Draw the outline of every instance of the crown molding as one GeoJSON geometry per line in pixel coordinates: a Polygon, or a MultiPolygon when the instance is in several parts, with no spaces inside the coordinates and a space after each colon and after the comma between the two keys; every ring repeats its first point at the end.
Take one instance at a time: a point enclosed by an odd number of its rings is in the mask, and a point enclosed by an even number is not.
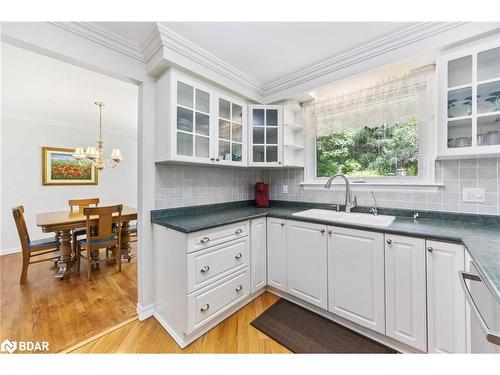
{"type": "Polygon", "coordinates": [[[381,55],[414,43],[465,24],[465,22],[419,22],[419,23],[409,26],[391,34],[368,43],[361,45],[346,52],[321,61],[306,68],[298,70],[279,79],[265,85],[264,92],[264,96],[269,96],[303,83],[323,76],[381,55]]]}
{"type": "Polygon", "coordinates": [[[125,55],[141,62],[146,62],[141,46],[107,30],[91,22],[50,22],[50,23],[67,31],[107,47],[125,55]]]}
{"type": "Polygon", "coordinates": [[[253,92],[259,96],[263,96],[265,87],[264,84],[212,54],[161,24],[157,23],[163,47],[171,50],[177,53],[211,71],[218,74],[227,79],[253,92]]]}
{"type": "Polygon", "coordinates": [[[460,27],[470,22],[420,22],[412,24],[388,35],[358,46],[347,51],[286,75],[272,82],[264,83],[259,81],[192,42],[162,24],[157,22],[154,29],[144,42],[139,45],[110,32],[103,28],[90,22],[53,22],[56,26],[119,52],[144,63],[150,63],[154,65],[150,70],[151,75],[157,66],[159,74],[172,65],[180,67],[239,93],[243,96],[264,103],[271,101],[309,83],[326,81],[331,76],[340,71],[396,51],[402,48],[460,27]]]}

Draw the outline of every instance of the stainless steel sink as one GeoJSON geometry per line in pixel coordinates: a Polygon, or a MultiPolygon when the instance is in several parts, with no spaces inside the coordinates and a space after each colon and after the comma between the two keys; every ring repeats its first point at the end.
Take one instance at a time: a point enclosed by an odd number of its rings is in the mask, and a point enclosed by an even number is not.
{"type": "Polygon", "coordinates": [[[344,212],[339,212],[331,210],[317,209],[312,209],[292,214],[295,216],[310,218],[334,222],[339,222],[357,224],[365,225],[386,226],[390,225],[396,217],[387,215],[380,215],[376,216],[372,214],[352,212],[348,213],[344,212]]]}

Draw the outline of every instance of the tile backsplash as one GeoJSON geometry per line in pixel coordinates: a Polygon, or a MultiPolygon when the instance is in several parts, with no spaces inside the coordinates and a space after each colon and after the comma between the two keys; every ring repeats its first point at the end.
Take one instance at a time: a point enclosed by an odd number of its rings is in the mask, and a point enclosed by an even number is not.
{"type": "MultiPolygon", "coordinates": [[[[254,199],[254,183],[260,180],[270,184],[270,200],[304,201],[326,203],[344,203],[344,189],[320,190],[305,189],[299,185],[303,180],[304,169],[290,168],[271,169],[257,168],[242,168],[182,165],[156,165],[156,209],[226,202],[228,201],[254,199]],[[288,185],[288,192],[283,194],[282,185],[288,185]]],[[[383,191],[377,190],[375,194],[380,207],[443,211],[500,215],[500,158],[483,158],[481,159],[446,160],[436,161],[436,182],[445,184],[438,192],[398,191],[394,188],[383,191]],[[485,189],[485,203],[468,203],[462,201],[462,191],[464,187],[479,187],[485,189]]],[[[372,199],[366,192],[357,192],[359,205],[372,205],[372,199]]]]}

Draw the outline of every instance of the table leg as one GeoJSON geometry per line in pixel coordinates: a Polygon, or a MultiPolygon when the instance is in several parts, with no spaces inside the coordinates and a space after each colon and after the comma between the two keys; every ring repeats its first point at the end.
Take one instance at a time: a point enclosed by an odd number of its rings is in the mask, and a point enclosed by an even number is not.
{"type": "Polygon", "coordinates": [[[136,255],[131,251],[130,238],[130,230],[129,221],[124,221],[123,223],[122,221],[121,232],[121,256],[129,261],[136,255]]]}
{"type": "Polygon", "coordinates": [[[71,232],[70,230],[66,230],[58,232],[57,236],[59,240],[59,245],[61,259],[58,262],[59,271],[53,276],[57,278],[63,279],[71,274],[73,265],[72,261],[71,232]]]}

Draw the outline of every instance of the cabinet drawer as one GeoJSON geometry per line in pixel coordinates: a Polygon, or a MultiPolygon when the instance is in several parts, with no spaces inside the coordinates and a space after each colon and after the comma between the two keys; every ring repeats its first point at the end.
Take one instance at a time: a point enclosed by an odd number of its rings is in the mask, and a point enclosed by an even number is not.
{"type": "Polygon", "coordinates": [[[205,286],[239,269],[246,267],[249,262],[249,237],[247,236],[240,239],[235,240],[192,253],[187,255],[187,279],[188,293],[205,286]]]}
{"type": "Polygon", "coordinates": [[[193,293],[187,296],[187,321],[186,334],[190,334],[202,326],[206,324],[249,296],[250,288],[250,275],[247,268],[243,271],[224,279],[214,287],[209,287],[193,293]]]}
{"type": "Polygon", "coordinates": [[[211,247],[215,245],[233,240],[242,237],[247,236],[249,232],[249,221],[244,221],[237,223],[218,227],[196,232],[188,234],[188,241],[187,252],[189,253],[211,247]]]}

